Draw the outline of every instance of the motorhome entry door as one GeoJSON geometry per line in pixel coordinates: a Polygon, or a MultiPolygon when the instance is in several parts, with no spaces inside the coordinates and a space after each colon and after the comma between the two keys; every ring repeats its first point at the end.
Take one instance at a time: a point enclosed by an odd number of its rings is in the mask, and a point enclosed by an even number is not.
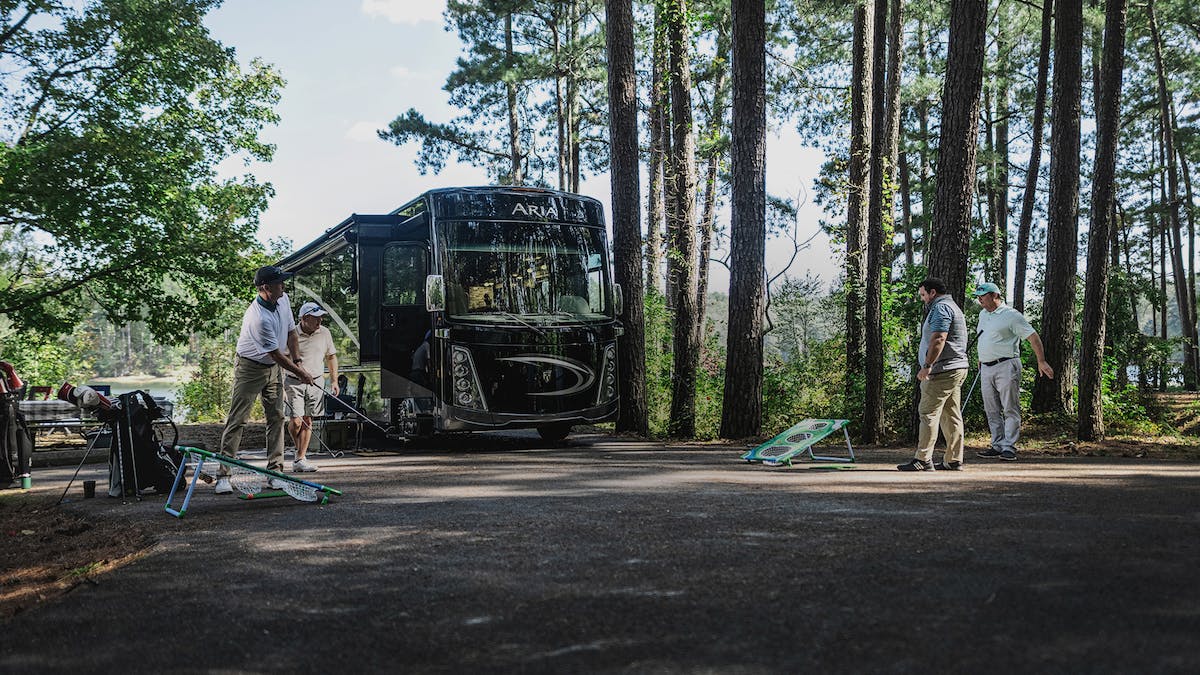
{"type": "Polygon", "coordinates": [[[414,369],[413,355],[421,347],[431,326],[429,315],[425,306],[425,281],[428,270],[428,250],[425,242],[391,242],[384,247],[382,254],[380,335],[381,339],[381,393],[386,398],[399,398],[433,396],[424,386],[425,374],[414,369]]]}

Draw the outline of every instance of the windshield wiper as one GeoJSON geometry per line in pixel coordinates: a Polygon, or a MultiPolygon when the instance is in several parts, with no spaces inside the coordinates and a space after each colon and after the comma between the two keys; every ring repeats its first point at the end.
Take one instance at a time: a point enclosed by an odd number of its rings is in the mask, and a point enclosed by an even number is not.
{"type": "Polygon", "coordinates": [[[599,331],[596,327],[593,322],[583,320],[579,315],[561,310],[553,310],[549,314],[559,316],[568,317],[578,323],[590,333],[599,341],[602,338],[599,331]]]}
{"type": "Polygon", "coordinates": [[[538,327],[525,321],[515,314],[499,309],[495,309],[494,311],[507,317],[510,318],[526,327],[530,328],[542,336],[545,336],[545,332],[538,327]]]}

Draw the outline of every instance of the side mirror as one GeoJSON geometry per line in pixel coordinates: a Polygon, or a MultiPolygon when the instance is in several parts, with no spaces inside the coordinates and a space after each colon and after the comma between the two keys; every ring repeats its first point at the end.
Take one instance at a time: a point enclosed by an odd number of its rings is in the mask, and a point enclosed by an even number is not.
{"type": "Polygon", "coordinates": [[[426,307],[428,312],[444,311],[445,307],[445,287],[442,275],[427,275],[426,280],[425,291],[426,307]]]}
{"type": "Polygon", "coordinates": [[[613,286],[614,304],[615,314],[620,315],[623,310],[623,294],[621,285],[618,283],[614,283],[613,286]]]}

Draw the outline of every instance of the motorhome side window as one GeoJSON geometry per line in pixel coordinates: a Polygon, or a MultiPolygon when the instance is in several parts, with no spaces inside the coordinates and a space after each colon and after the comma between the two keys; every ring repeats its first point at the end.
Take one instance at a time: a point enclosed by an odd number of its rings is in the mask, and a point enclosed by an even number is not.
{"type": "Polygon", "coordinates": [[[499,323],[534,320],[544,323],[594,321],[612,318],[604,291],[607,266],[602,229],[565,223],[471,221],[443,221],[437,229],[443,274],[447,293],[447,311],[452,318],[499,323]]]}
{"type": "Polygon", "coordinates": [[[338,351],[339,364],[343,366],[359,364],[357,293],[354,287],[354,248],[348,246],[326,255],[317,261],[297,271],[289,289],[292,311],[296,312],[304,302],[315,301],[329,313],[324,324],[330,331],[338,351]]]}
{"type": "Polygon", "coordinates": [[[426,254],[423,246],[407,244],[391,244],[384,250],[383,261],[383,304],[391,306],[402,305],[415,305],[424,303],[424,290],[426,274],[426,254]]]}

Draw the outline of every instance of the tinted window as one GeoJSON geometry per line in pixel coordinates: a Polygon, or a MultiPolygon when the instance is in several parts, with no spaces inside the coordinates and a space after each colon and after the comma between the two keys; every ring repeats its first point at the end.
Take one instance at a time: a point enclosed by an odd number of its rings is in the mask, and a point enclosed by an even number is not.
{"type": "Polygon", "coordinates": [[[416,305],[424,303],[424,290],[426,274],[425,250],[422,246],[393,244],[384,249],[383,262],[383,293],[382,304],[387,305],[416,305]]]}

